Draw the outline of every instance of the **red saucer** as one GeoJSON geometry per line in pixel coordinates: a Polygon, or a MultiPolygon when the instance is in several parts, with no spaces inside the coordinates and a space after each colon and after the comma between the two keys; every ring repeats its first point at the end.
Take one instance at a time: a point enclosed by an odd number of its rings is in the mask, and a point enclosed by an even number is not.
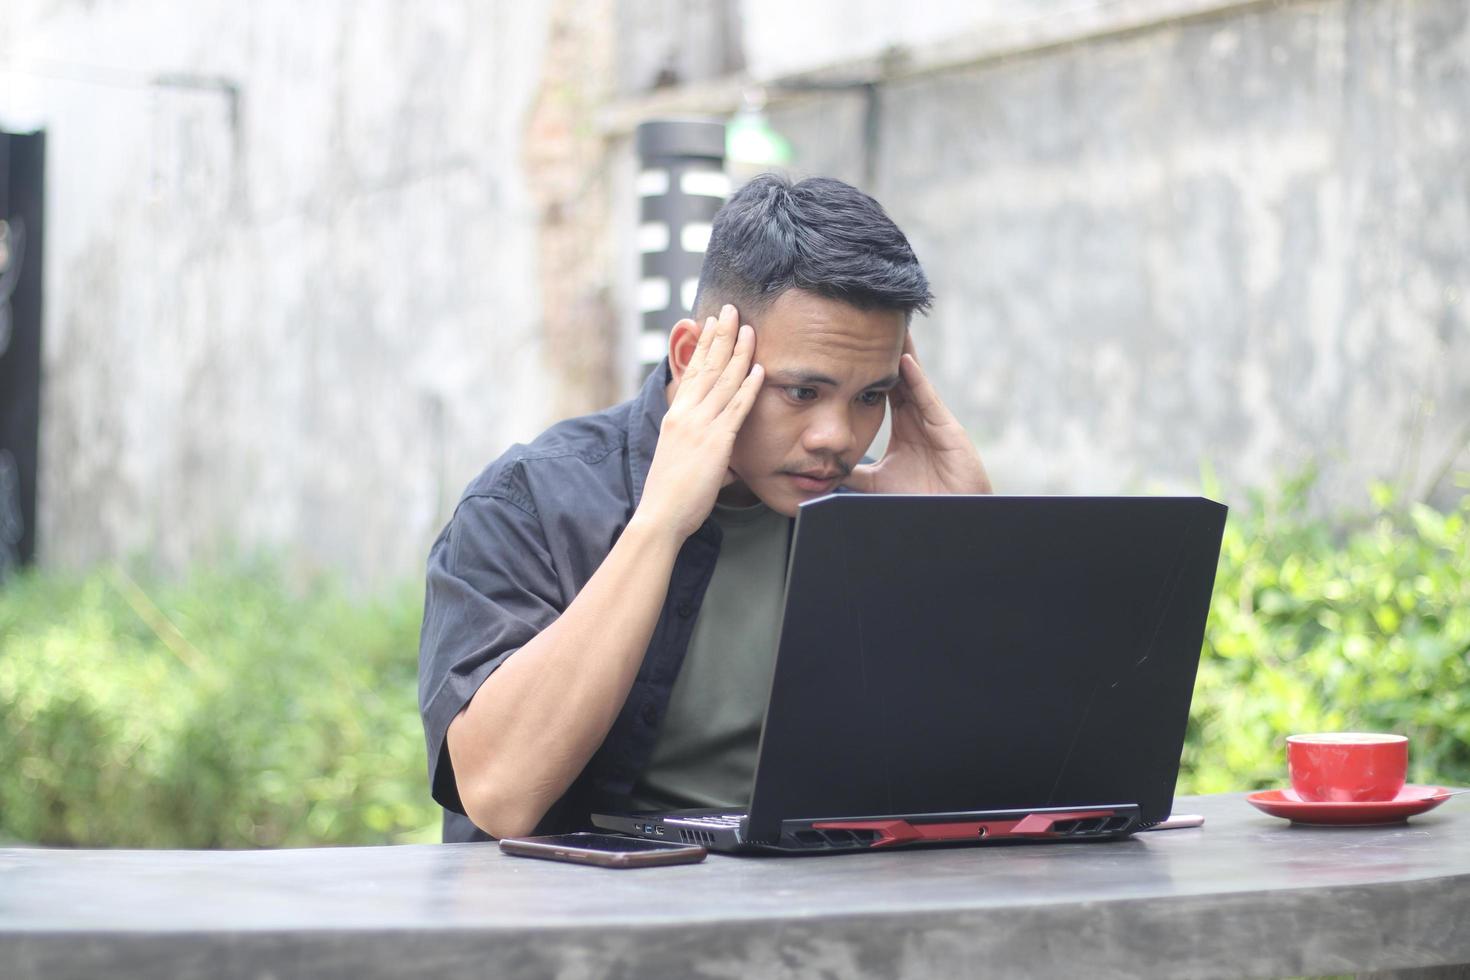
{"type": "Polygon", "coordinates": [[[1452,795],[1451,790],[1436,786],[1406,785],[1393,800],[1358,802],[1305,802],[1291,789],[1260,791],[1247,796],[1246,801],[1267,814],[1304,824],[1327,825],[1374,825],[1400,822],[1438,806],[1452,795]]]}

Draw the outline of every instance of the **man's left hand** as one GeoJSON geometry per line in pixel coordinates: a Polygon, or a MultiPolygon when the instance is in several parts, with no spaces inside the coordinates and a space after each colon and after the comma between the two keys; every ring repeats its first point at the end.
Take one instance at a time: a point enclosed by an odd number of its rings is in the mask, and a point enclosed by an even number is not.
{"type": "Polygon", "coordinates": [[[900,363],[900,380],[888,394],[891,426],[888,447],[880,462],[856,466],[844,483],[853,489],[868,493],[969,494],[993,492],[984,464],[961,424],[947,408],[917,362],[911,334],[907,337],[900,363]]]}

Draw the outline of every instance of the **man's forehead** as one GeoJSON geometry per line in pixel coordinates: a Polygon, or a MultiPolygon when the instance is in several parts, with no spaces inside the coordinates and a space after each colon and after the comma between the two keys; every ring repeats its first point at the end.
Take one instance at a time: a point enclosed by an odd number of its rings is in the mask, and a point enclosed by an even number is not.
{"type": "Polygon", "coordinates": [[[902,349],[902,333],[886,336],[881,332],[853,335],[847,331],[813,330],[796,330],[794,336],[782,331],[757,332],[755,357],[772,383],[790,385],[814,385],[878,387],[889,385],[896,380],[898,364],[902,349]]]}
{"type": "Polygon", "coordinates": [[[907,328],[907,316],[900,310],[865,309],[793,288],[782,294],[766,308],[741,318],[757,329],[817,342],[885,341],[897,337],[901,339],[907,328]]]}
{"type": "MultiPolygon", "coordinates": [[[[820,370],[796,368],[792,369],[766,368],[766,378],[768,382],[780,385],[801,386],[825,386],[840,387],[845,382],[820,370]]],[[[893,387],[899,379],[898,372],[894,371],[877,378],[872,379],[861,386],[866,389],[873,388],[884,389],[893,387]]]]}

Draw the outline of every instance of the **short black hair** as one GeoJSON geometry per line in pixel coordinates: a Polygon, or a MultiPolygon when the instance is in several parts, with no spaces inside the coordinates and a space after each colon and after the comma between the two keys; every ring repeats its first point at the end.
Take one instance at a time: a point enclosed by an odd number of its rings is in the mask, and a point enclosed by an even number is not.
{"type": "Polygon", "coordinates": [[[743,318],[761,313],[787,289],[797,288],[865,310],[899,310],[909,318],[914,311],[926,312],[934,301],[927,279],[907,239],[874,198],[833,177],[811,177],[795,183],[778,174],[761,174],[742,187],[716,212],[693,308],[697,317],[714,316],[725,302],[735,304],[743,318]]]}

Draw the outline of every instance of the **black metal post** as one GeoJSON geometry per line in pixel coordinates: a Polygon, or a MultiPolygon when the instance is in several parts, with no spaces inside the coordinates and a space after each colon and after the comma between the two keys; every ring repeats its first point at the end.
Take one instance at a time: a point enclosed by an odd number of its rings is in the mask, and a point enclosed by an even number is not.
{"type": "Polygon", "coordinates": [[[36,494],[39,430],[44,178],[44,133],[20,134],[0,133],[0,582],[18,567],[34,560],[36,544],[36,494]]]}
{"type": "Polygon", "coordinates": [[[641,276],[636,295],[642,319],[637,350],[644,377],[665,356],[670,327],[691,312],[713,217],[730,192],[730,182],[724,171],[725,129],[723,122],[698,119],[649,121],[638,126],[635,139],[641,164],[636,186],[640,198],[638,248],[641,255],[641,276]]]}

